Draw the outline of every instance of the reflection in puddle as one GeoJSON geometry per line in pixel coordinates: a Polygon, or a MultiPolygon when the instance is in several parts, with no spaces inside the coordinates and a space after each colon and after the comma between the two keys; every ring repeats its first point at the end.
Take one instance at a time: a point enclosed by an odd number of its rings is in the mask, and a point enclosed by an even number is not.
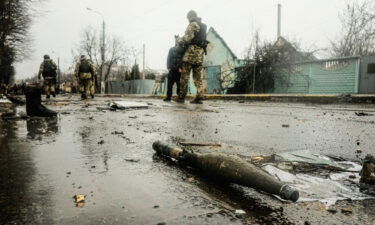
{"type": "Polygon", "coordinates": [[[58,126],[58,119],[57,117],[53,117],[51,118],[32,118],[26,121],[27,131],[27,137],[34,140],[42,140],[43,136],[47,135],[51,133],[57,133],[59,129],[58,126]]]}

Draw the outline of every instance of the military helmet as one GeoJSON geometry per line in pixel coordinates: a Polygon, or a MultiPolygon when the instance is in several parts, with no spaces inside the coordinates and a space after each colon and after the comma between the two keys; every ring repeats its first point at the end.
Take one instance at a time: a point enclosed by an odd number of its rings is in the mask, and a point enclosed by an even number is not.
{"type": "Polygon", "coordinates": [[[187,19],[191,20],[192,19],[197,17],[197,12],[193,10],[190,10],[187,14],[187,19]]]}
{"type": "Polygon", "coordinates": [[[50,59],[50,57],[47,53],[45,56],[44,54],[44,59],[50,59]]]}

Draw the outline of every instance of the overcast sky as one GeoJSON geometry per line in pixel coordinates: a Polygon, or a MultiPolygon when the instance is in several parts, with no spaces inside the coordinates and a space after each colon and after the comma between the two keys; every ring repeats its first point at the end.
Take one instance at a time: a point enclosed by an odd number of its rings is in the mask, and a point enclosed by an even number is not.
{"type": "Polygon", "coordinates": [[[154,69],[165,69],[167,51],[174,43],[174,34],[182,35],[187,25],[186,14],[190,9],[195,9],[206,24],[213,27],[224,39],[238,57],[242,57],[246,47],[250,45],[252,32],[256,29],[260,29],[262,36],[268,40],[276,40],[277,28],[277,3],[282,3],[282,35],[293,40],[299,40],[304,48],[316,47],[323,48],[328,45],[329,39],[333,39],[340,29],[338,15],[343,9],[347,0],[210,0],[105,0],[49,0],[40,7],[43,11],[41,15],[34,18],[34,22],[31,31],[34,40],[32,45],[33,53],[30,58],[16,65],[17,79],[22,79],[31,76],[38,71],[39,65],[44,54],[49,54],[56,61],[59,56],[62,71],[68,70],[72,63],[71,49],[77,47],[83,29],[89,26],[100,28],[102,17],[85,9],[89,7],[103,13],[107,26],[107,33],[122,37],[128,46],[133,46],[141,50],[143,42],[146,46],[146,67],[154,69]]]}

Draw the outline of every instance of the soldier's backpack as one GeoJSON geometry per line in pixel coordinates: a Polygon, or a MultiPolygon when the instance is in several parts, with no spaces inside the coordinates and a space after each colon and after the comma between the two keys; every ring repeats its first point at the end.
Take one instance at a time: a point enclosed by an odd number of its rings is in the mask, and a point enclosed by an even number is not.
{"type": "Polygon", "coordinates": [[[81,60],[79,68],[79,72],[82,73],[90,73],[92,72],[91,67],[89,60],[85,59],[83,60],[81,60]]]}
{"type": "Polygon", "coordinates": [[[207,25],[199,21],[195,21],[199,24],[200,28],[199,32],[198,33],[193,39],[191,43],[192,44],[197,45],[199,47],[203,48],[206,54],[207,54],[206,52],[207,50],[206,49],[209,42],[208,40],[207,42],[207,25]]]}
{"type": "Polygon", "coordinates": [[[56,71],[57,69],[55,65],[53,64],[51,60],[48,60],[44,61],[43,73],[42,71],[43,78],[44,77],[56,77],[57,75],[57,71],[56,71]]]}

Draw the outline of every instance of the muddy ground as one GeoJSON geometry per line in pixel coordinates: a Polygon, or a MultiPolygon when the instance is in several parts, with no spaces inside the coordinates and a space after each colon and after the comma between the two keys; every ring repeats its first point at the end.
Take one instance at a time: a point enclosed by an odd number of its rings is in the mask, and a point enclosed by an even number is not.
{"type": "MultiPolygon", "coordinates": [[[[375,105],[319,105],[305,104],[233,102],[211,101],[201,105],[166,103],[156,99],[117,99],[131,101],[140,101],[148,103],[149,109],[117,111],[103,110],[112,98],[100,98],[80,102],[78,96],[65,96],[45,102],[46,106],[59,112],[58,118],[32,118],[25,120],[0,120],[0,224],[375,224],[375,200],[354,201],[350,199],[338,202],[330,212],[321,202],[301,202],[297,203],[283,202],[272,196],[244,187],[221,184],[206,178],[195,170],[154,154],[152,143],[157,140],[173,143],[179,140],[222,143],[223,147],[210,150],[238,155],[244,158],[259,155],[269,155],[273,153],[305,149],[320,153],[338,156],[358,162],[367,154],[375,152],[375,105]],[[83,193],[86,197],[85,203],[77,207],[72,196],[83,193]],[[365,112],[371,115],[357,116],[354,112],[365,112]],[[234,212],[240,208],[247,213],[242,215],[234,212]],[[358,158],[356,152],[359,148],[363,152],[358,158]]],[[[25,114],[25,107],[0,104],[0,114],[8,116],[25,114]]]]}

